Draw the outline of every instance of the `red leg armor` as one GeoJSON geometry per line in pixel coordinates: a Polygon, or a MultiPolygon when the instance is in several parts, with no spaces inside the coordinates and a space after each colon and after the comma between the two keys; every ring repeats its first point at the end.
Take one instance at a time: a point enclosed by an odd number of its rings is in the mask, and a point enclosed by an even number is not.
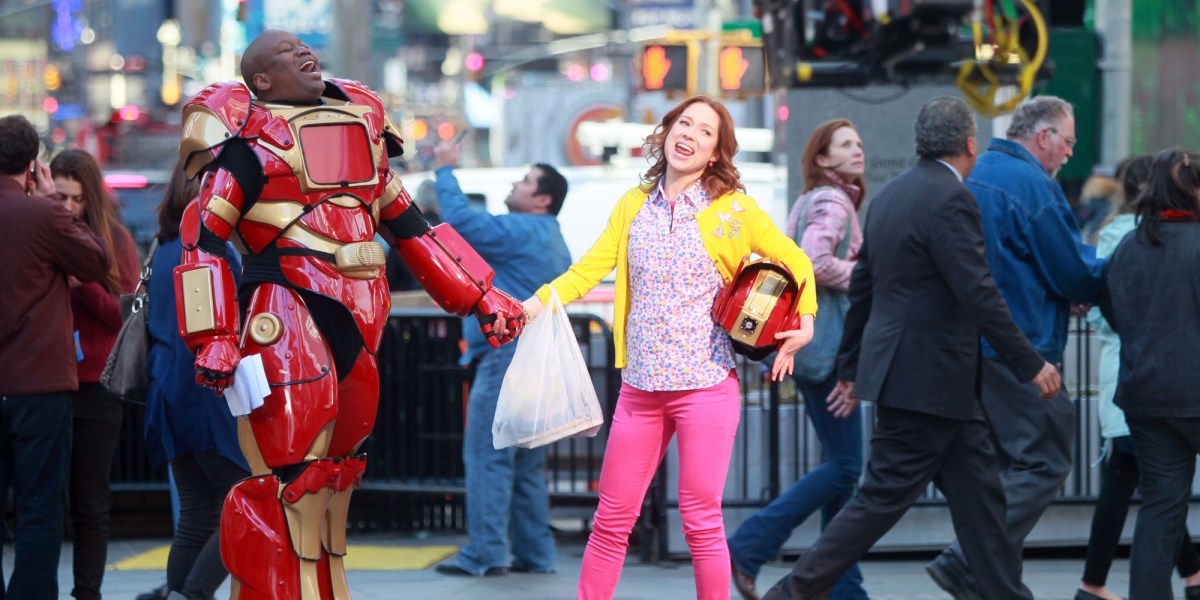
{"type": "Polygon", "coordinates": [[[287,523],[278,495],[280,486],[277,478],[272,476],[247,478],[234,486],[226,497],[223,508],[220,535],[222,559],[233,578],[231,600],[272,600],[301,598],[299,561],[292,550],[287,523]]]}

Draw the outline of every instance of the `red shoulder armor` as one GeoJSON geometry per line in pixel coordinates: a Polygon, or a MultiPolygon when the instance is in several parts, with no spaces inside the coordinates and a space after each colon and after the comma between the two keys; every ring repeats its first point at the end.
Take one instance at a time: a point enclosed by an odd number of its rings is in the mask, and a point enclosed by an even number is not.
{"type": "Polygon", "coordinates": [[[399,127],[394,124],[388,115],[380,97],[363,83],[351,80],[331,78],[327,80],[327,84],[334,86],[346,96],[350,103],[369,107],[373,113],[365,116],[372,129],[371,133],[377,135],[383,134],[387,148],[389,157],[397,157],[403,153],[402,140],[399,127]]]}
{"type": "Polygon", "coordinates": [[[239,135],[248,121],[251,105],[251,94],[244,84],[236,82],[218,82],[207,87],[188,102],[183,109],[183,128],[180,147],[180,158],[189,177],[193,177],[217,155],[216,149],[230,139],[239,135]]]}

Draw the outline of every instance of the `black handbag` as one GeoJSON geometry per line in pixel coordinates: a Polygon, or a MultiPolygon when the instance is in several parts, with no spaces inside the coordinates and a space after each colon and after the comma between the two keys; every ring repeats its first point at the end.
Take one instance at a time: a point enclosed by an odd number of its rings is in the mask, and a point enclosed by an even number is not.
{"type": "Polygon", "coordinates": [[[125,400],[144,404],[149,384],[146,366],[149,347],[148,320],[148,286],[151,273],[151,261],[157,249],[156,239],[150,249],[143,265],[138,286],[132,294],[124,294],[119,298],[123,322],[112,351],[107,360],[99,381],[107,390],[125,400]]]}

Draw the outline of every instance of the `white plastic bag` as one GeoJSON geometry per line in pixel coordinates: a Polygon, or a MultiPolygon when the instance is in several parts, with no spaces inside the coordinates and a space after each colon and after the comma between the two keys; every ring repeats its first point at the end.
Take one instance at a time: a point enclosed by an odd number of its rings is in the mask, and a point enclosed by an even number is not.
{"type": "Polygon", "coordinates": [[[551,302],[525,329],[518,339],[516,351],[502,383],[492,428],[494,448],[499,449],[511,446],[533,448],[569,437],[590,437],[595,435],[603,423],[602,411],[588,371],[568,317],[558,296],[552,289],[551,302]]]}

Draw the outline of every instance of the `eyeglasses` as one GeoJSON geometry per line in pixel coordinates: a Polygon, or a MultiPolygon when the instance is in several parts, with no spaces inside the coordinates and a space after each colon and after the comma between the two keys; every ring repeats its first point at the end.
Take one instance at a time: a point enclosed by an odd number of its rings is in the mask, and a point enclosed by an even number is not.
{"type": "Polygon", "coordinates": [[[1067,145],[1069,148],[1073,149],[1077,142],[1076,138],[1072,137],[1063,137],[1055,127],[1047,127],[1046,129],[1052,133],[1059,136],[1067,145]]]}

